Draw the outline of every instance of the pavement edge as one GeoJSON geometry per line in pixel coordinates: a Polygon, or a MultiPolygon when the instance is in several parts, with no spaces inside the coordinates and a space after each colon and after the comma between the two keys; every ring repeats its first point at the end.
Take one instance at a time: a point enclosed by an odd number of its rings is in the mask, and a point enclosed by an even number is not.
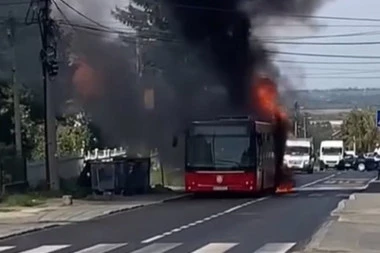
{"type": "MultiPolygon", "coordinates": [[[[130,206],[113,210],[108,211],[101,214],[82,221],[83,222],[97,219],[102,218],[104,218],[110,215],[120,213],[126,211],[137,209],[143,207],[155,205],[167,202],[178,200],[189,196],[192,194],[184,193],[183,194],[179,194],[176,196],[169,197],[162,200],[152,202],[133,206],[132,207],[130,206]]],[[[46,224],[42,225],[44,223],[38,223],[36,224],[40,224],[40,226],[23,229],[19,231],[16,232],[3,235],[0,234],[0,240],[2,240],[30,233],[36,232],[47,229],[54,228],[65,225],[71,224],[77,222],[72,222],[68,221],[64,222],[62,221],[58,221],[55,223],[46,224]]]]}
{"type": "Polygon", "coordinates": [[[122,212],[136,209],[149,206],[160,204],[164,203],[181,199],[182,199],[187,197],[191,195],[187,193],[182,193],[184,194],[179,194],[176,196],[169,197],[162,200],[155,201],[148,203],[137,205],[130,207],[124,207],[114,210],[107,211],[100,215],[87,220],[90,220],[98,218],[102,218],[109,215],[114,214],[116,214],[122,212]]]}
{"type": "Polygon", "coordinates": [[[2,240],[26,234],[40,231],[46,229],[57,227],[65,224],[61,224],[55,223],[57,224],[48,224],[42,225],[38,227],[32,227],[27,229],[23,229],[19,231],[11,233],[4,235],[0,235],[0,240],[2,240]]]}
{"type": "Polygon", "coordinates": [[[334,221],[335,220],[328,220],[321,225],[317,231],[312,237],[309,243],[307,244],[302,252],[312,252],[317,250],[318,252],[319,246],[320,244],[325,237],[328,232],[329,228],[330,228],[334,221]]]}
{"type": "MultiPolygon", "coordinates": [[[[303,253],[312,252],[331,252],[319,249],[319,246],[327,234],[331,226],[335,221],[336,220],[330,218],[330,219],[324,222],[312,236],[310,241],[305,246],[303,251],[296,251],[293,253],[305,252],[303,253]]],[[[345,207],[347,199],[342,199],[338,204],[336,208],[330,212],[330,216],[334,217],[339,216],[340,211],[342,211],[345,207]]],[[[349,200],[353,200],[357,197],[355,197],[355,193],[351,193],[348,199],[349,200]]]]}

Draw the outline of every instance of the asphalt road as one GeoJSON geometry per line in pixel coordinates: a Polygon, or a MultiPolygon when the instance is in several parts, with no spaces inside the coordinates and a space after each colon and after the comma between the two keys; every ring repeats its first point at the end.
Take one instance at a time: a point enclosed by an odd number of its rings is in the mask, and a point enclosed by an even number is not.
{"type": "Polygon", "coordinates": [[[258,198],[206,198],[200,199],[188,198],[126,212],[96,220],[59,227],[12,238],[0,241],[0,252],[9,253],[46,253],[50,252],[59,253],[103,253],[107,252],[118,253],[153,253],[176,252],[217,253],[226,252],[233,253],[262,252],[283,253],[302,247],[310,238],[316,229],[320,226],[342,198],[347,198],[352,191],[352,181],[368,182],[374,175],[370,173],[347,172],[338,174],[333,172],[322,172],[309,175],[296,175],[297,188],[304,189],[318,187],[327,191],[302,191],[290,194],[278,196],[269,196],[258,198]],[[324,186],[339,185],[339,190],[330,190],[324,186]]]}

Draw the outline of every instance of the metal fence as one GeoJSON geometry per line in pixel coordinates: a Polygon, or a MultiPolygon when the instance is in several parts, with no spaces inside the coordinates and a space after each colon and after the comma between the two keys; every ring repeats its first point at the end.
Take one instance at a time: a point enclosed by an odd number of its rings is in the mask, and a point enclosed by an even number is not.
{"type": "Polygon", "coordinates": [[[7,191],[22,191],[26,189],[28,185],[27,180],[26,159],[22,157],[16,156],[2,156],[0,159],[0,186],[1,194],[3,194],[7,191]]]}

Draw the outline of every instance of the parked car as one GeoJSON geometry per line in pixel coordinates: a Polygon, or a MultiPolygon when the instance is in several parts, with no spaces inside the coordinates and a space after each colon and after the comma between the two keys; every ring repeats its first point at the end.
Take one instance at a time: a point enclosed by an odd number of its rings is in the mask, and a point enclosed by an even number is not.
{"type": "Polygon", "coordinates": [[[339,163],[337,167],[338,170],[344,170],[351,169],[355,169],[356,161],[356,157],[354,155],[346,153],[343,158],[339,163]]]}
{"type": "Polygon", "coordinates": [[[355,169],[357,169],[359,171],[370,171],[377,170],[379,165],[380,160],[380,156],[379,154],[371,153],[368,153],[359,155],[356,160],[355,169]]]}

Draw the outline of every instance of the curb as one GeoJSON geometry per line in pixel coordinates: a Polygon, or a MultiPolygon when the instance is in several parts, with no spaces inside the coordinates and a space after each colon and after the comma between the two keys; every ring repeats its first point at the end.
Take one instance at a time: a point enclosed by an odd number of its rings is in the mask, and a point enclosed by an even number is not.
{"type": "Polygon", "coordinates": [[[324,222],[319,228],[317,232],[313,235],[310,241],[302,252],[311,252],[320,250],[319,247],[320,244],[325,237],[327,233],[329,228],[333,223],[334,222],[333,220],[329,220],[329,221],[324,222]]]}
{"type": "Polygon", "coordinates": [[[61,224],[50,224],[42,226],[41,227],[26,229],[10,234],[2,236],[0,234],[0,240],[8,239],[9,238],[26,234],[39,231],[46,229],[57,227],[63,225],[61,224]]]}
{"type": "Polygon", "coordinates": [[[171,197],[161,200],[155,201],[150,203],[138,205],[130,207],[123,207],[115,210],[107,211],[100,215],[84,221],[87,221],[99,218],[104,218],[109,215],[119,213],[136,209],[148,206],[151,206],[160,204],[185,198],[191,195],[186,193],[185,193],[180,195],[171,197]]]}
{"type": "Polygon", "coordinates": [[[103,218],[109,215],[120,213],[122,212],[136,209],[149,206],[160,204],[185,198],[191,195],[191,194],[184,193],[177,196],[169,197],[165,199],[145,204],[142,204],[130,207],[120,208],[115,210],[107,211],[100,215],[87,220],[84,221],[86,221],[95,219],[99,218],[103,218]]]}
{"type": "Polygon", "coordinates": [[[98,215],[96,215],[90,218],[81,220],[64,220],[44,221],[40,223],[43,223],[47,222],[56,223],[62,223],[59,225],[63,225],[75,223],[79,223],[93,220],[98,219],[102,219],[108,217],[108,216],[118,214],[124,212],[130,211],[141,208],[160,204],[180,199],[185,198],[191,195],[191,194],[186,193],[184,194],[180,194],[176,196],[166,198],[161,200],[153,201],[148,203],[142,204],[138,204],[133,206],[129,206],[121,207],[120,208],[107,211],[105,211],[102,213],[98,215]]]}
{"type": "Polygon", "coordinates": [[[337,216],[341,215],[339,214],[345,207],[346,199],[344,199],[340,201],[335,209],[330,212],[330,216],[337,216]]]}
{"type": "Polygon", "coordinates": [[[105,218],[111,215],[136,209],[144,207],[151,206],[177,200],[180,199],[185,198],[191,195],[186,193],[185,194],[181,194],[177,196],[169,197],[162,200],[151,202],[152,203],[143,204],[121,208],[114,210],[107,211],[99,215],[93,217],[89,219],[78,221],[46,221],[38,223],[38,221],[36,224],[50,223],[51,224],[42,225],[39,227],[27,229],[22,230],[17,232],[2,236],[0,234],[0,240],[2,240],[30,233],[36,232],[47,229],[66,225],[76,223],[84,222],[99,219],[105,218]]]}

